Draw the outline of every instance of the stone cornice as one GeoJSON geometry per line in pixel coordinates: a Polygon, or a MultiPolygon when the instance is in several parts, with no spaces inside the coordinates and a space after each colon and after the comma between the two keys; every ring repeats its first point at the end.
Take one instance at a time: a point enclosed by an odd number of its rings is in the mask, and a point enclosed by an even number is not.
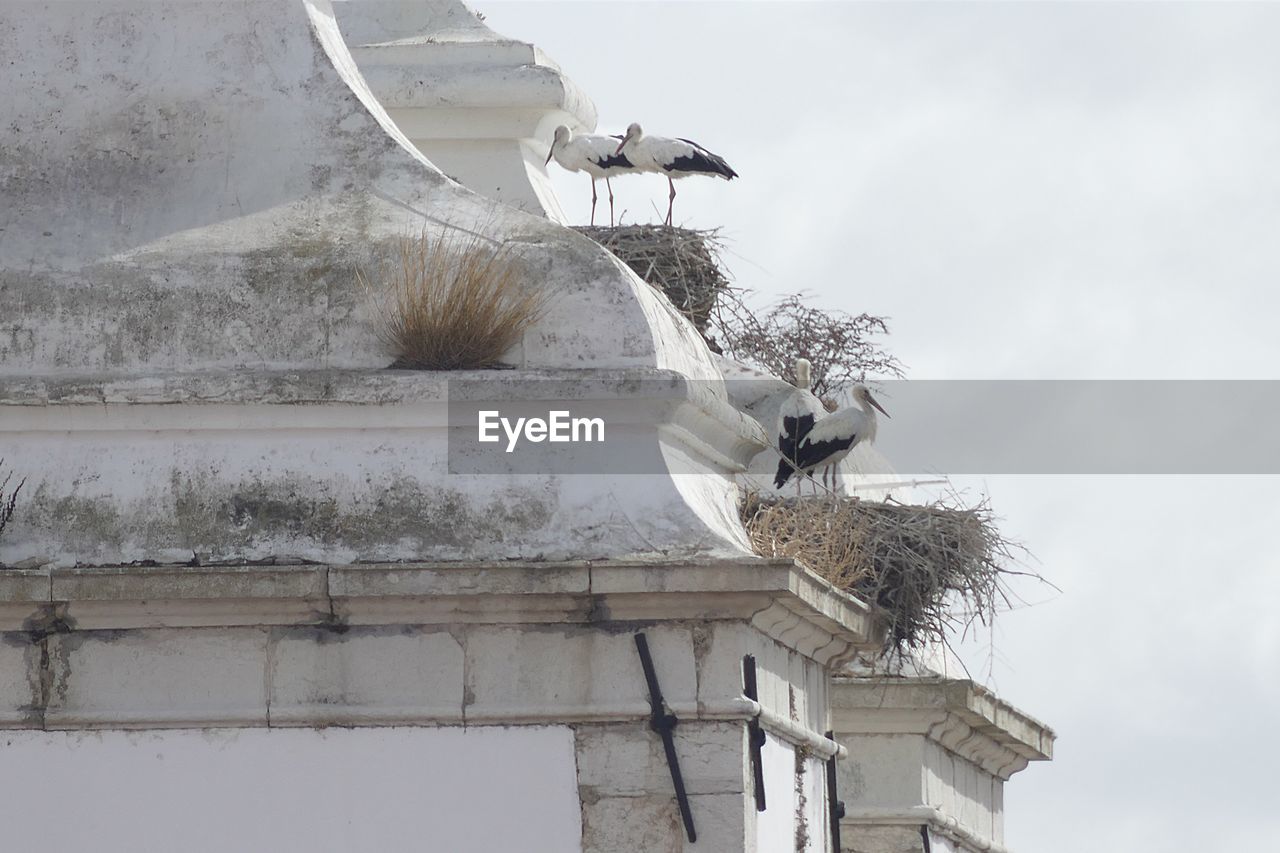
{"type": "Polygon", "coordinates": [[[1026,767],[1029,761],[1051,759],[1055,735],[1051,729],[971,681],[940,678],[896,679],[836,678],[832,686],[833,728],[840,734],[918,734],[928,737],[956,755],[1005,780],[1026,767]]]}
{"type": "Polygon", "coordinates": [[[974,831],[956,819],[929,805],[902,809],[871,808],[849,810],[841,820],[842,826],[855,827],[870,825],[879,827],[888,826],[902,826],[915,830],[922,825],[926,825],[934,832],[962,845],[964,849],[985,853],[1009,853],[1008,848],[974,831]]]}
{"type": "Polygon", "coordinates": [[[184,566],[7,570],[0,573],[0,631],[33,633],[161,627],[204,627],[262,625],[399,625],[535,623],[577,624],[634,623],[688,620],[743,620],[784,645],[832,667],[879,643],[878,627],[866,605],[787,561],[709,559],[677,562],[509,562],[495,563],[190,567],[184,566]]]}

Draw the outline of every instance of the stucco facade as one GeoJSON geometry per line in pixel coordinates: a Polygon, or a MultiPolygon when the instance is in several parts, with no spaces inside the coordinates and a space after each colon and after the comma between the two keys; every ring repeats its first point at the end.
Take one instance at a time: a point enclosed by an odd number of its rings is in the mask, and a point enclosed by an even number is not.
{"type": "MultiPolygon", "coordinates": [[[[860,750],[859,712],[834,700],[830,675],[883,639],[869,607],[794,565],[754,557],[737,517],[738,479],[769,442],[687,320],[597,244],[555,224],[555,202],[530,166],[547,122],[591,125],[591,103],[536,49],[492,34],[461,4],[310,0],[88,0],[0,6],[0,50],[16,80],[0,129],[0,456],[24,483],[19,509],[0,541],[0,718],[12,785],[3,794],[17,817],[4,839],[29,847],[55,821],[59,791],[93,803],[63,839],[115,838],[122,850],[186,849],[357,849],[431,839],[443,850],[822,851],[830,847],[826,759],[860,750]],[[505,357],[515,369],[450,375],[395,371],[356,273],[375,269],[406,233],[462,233],[518,247],[537,281],[554,292],[547,311],[505,357]],[[619,429],[623,451],[651,461],[643,474],[555,469],[500,473],[466,467],[449,435],[461,403],[599,412],[619,429]],[[698,842],[687,839],[635,637],[645,636],[666,702],[698,842]],[[766,733],[760,756],[769,808],[756,810],[752,725],[766,733]],[[744,695],[744,657],[757,662],[758,697],[744,695]],[[516,834],[492,801],[523,796],[504,816],[526,827],[516,834]],[[185,779],[192,798],[172,796],[185,779]]],[[[957,808],[960,820],[999,843],[995,801],[957,808]]],[[[946,812],[945,780],[925,794],[946,812]]],[[[927,744],[901,761],[933,761],[927,744]]],[[[845,839],[867,824],[851,812],[845,839]]]]}

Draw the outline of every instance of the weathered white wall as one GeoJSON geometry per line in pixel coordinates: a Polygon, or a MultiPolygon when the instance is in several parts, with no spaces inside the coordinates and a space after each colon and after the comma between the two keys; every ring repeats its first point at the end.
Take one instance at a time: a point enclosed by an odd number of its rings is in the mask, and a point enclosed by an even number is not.
{"type": "Polygon", "coordinates": [[[907,678],[839,678],[833,683],[832,714],[835,738],[849,749],[849,758],[839,764],[839,792],[848,809],[842,825],[842,846],[849,853],[894,853],[919,849],[921,827],[927,827],[939,848],[974,853],[1003,853],[1003,785],[1031,761],[1051,758],[1054,736],[1051,730],[969,681],[934,677],[907,678]]]}
{"type": "MultiPolygon", "coordinates": [[[[0,571],[0,716],[6,814],[5,845],[48,848],[51,827],[86,847],[107,837],[137,849],[280,849],[578,850],[609,853],[685,850],[631,635],[639,623],[650,636],[677,733],[704,853],[820,848],[826,831],[820,757],[829,753],[827,669],[877,642],[866,607],[791,566],[750,558],[733,509],[734,475],[763,436],[732,410],[718,370],[694,330],[665,301],[591,241],[463,190],[414,150],[361,79],[326,0],[103,0],[0,5],[0,51],[14,80],[0,125],[0,318],[0,454],[27,483],[0,560],[28,566],[0,571]],[[645,476],[473,476],[448,473],[444,432],[449,392],[440,376],[390,372],[354,272],[373,269],[400,236],[422,230],[473,233],[519,245],[533,281],[553,289],[551,308],[509,356],[522,370],[486,376],[495,400],[511,400],[530,374],[605,387],[591,402],[621,411],[656,463],[645,476]],[[761,819],[750,806],[744,729],[756,717],[767,730],[772,810],[761,819]],[[637,400],[636,381],[665,377],[681,387],[666,401],[637,400]],[[741,697],[741,656],[758,658],[760,701],[741,697]],[[207,561],[269,558],[278,565],[207,568],[207,561]],[[79,820],[55,822],[71,801],[79,820]],[[166,566],[102,566],[151,559],[166,566]]],[[[969,731],[929,722],[910,752],[913,791],[963,815],[984,807],[964,766],[928,744],[959,750],[969,731]]],[[[583,401],[565,391],[529,399],[524,402],[583,401]]]]}
{"type": "MultiPolygon", "coordinates": [[[[19,85],[6,100],[0,145],[6,156],[0,196],[0,315],[9,326],[0,339],[0,454],[27,483],[0,561],[27,565],[279,557],[329,560],[599,557],[644,553],[749,553],[733,510],[733,474],[762,435],[727,406],[719,375],[696,331],[660,296],[587,238],[468,192],[439,173],[392,124],[358,72],[326,0],[148,2],[71,0],[57,3],[21,2],[0,5],[0,50],[19,85]],[[568,386],[589,371],[623,368],[603,394],[626,403],[638,378],[705,379],[679,403],[641,418],[654,465],[647,477],[446,477],[443,419],[448,392],[440,375],[394,375],[381,370],[393,359],[378,337],[372,302],[357,283],[356,271],[374,272],[402,236],[422,230],[473,233],[514,244],[527,262],[529,284],[552,291],[548,311],[507,357],[530,372],[562,370],[568,386]]],[[[529,374],[489,371],[493,400],[504,401],[529,374]]]]}
{"type": "Polygon", "coordinates": [[[791,745],[779,742],[776,738],[767,738],[761,752],[765,785],[766,810],[756,814],[757,830],[756,841],[759,851],[794,851],[796,834],[795,785],[795,764],[794,749],[791,745]]]}
{"type": "Polygon", "coordinates": [[[580,849],[581,828],[572,730],[567,727],[405,728],[361,729],[230,729],[70,732],[8,731],[0,741],[0,798],[5,816],[2,846],[7,850],[100,850],[139,853],[216,853],[271,850],[277,853],[322,853],[353,850],[518,851],[525,853],[567,853],[580,849]]]}
{"type": "Polygon", "coordinates": [[[0,7],[0,50],[17,85],[6,100],[0,143],[7,154],[0,191],[0,311],[14,323],[0,342],[0,376],[239,367],[271,368],[380,367],[390,362],[371,326],[369,306],[355,279],[355,269],[373,270],[399,236],[426,228],[477,232],[521,245],[533,278],[557,293],[544,320],[530,331],[514,360],[530,367],[654,366],[719,378],[695,331],[618,262],[589,240],[466,191],[443,176],[413,148],[370,94],[340,36],[327,0],[226,3],[67,0],[59,3],[11,2],[0,7]]]}
{"type": "Polygon", "coordinates": [[[809,755],[797,761],[796,746],[769,736],[761,750],[764,772],[766,799],[766,810],[756,814],[757,848],[759,852],[780,851],[803,853],[823,853],[830,849],[825,762],[809,755]]]}
{"type": "MultiPolygon", "coordinates": [[[[739,425],[727,404],[708,414],[699,407],[715,400],[689,400],[673,381],[670,400],[644,400],[626,393],[626,377],[598,378],[596,399],[536,402],[590,417],[606,407],[613,449],[652,463],[654,473],[581,473],[564,463],[544,474],[450,473],[447,385],[437,374],[336,372],[294,378],[274,402],[257,402],[263,393],[230,376],[203,376],[199,381],[100,385],[77,402],[57,398],[66,384],[10,384],[11,404],[0,422],[0,457],[26,479],[20,511],[0,541],[0,563],[107,564],[149,559],[169,563],[280,559],[340,562],[416,559],[453,560],[498,559],[534,554],[550,559],[648,553],[745,552],[726,469],[736,455],[739,425]],[[710,421],[700,453],[692,453],[669,421],[682,406],[710,421]],[[714,446],[721,455],[719,478],[708,455],[714,446]]],[[[492,381],[493,407],[510,407],[526,382],[540,388],[539,380],[508,370],[492,381]]],[[[565,445],[541,445],[547,453],[564,451],[565,445]]],[[[86,386],[72,383],[73,393],[85,393],[86,386]]]]}
{"type": "MultiPolygon", "coordinates": [[[[557,834],[567,809],[580,828],[583,853],[774,853],[759,845],[748,772],[747,721],[758,718],[782,759],[768,774],[779,789],[774,799],[775,835],[796,834],[794,747],[829,755],[835,748],[812,727],[826,712],[812,688],[826,668],[868,646],[873,625],[865,606],[784,562],[668,561],[249,567],[136,567],[0,572],[0,699],[0,759],[23,794],[5,801],[58,807],[106,782],[140,776],[139,785],[117,785],[91,819],[111,812],[118,789],[127,789],[126,819],[168,801],[151,795],[157,766],[170,767],[170,748],[183,771],[162,782],[226,816],[238,808],[217,777],[230,773],[231,796],[262,794],[265,803],[247,809],[254,821],[270,807],[287,816],[327,809],[315,822],[323,829],[344,795],[363,808],[372,800],[342,781],[363,782],[380,762],[388,783],[402,767],[425,801],[409,821],[432,809],[435,786],[456,777],[459,790],[439,799],[469,823],[481,819],[477,801],[522,799],[520,808],[504,808],[503,819],[542,842],[541,805],[557,834]],[[637,629],[645,631],[668,706],[681,719],[674,735],[700,839],[695,847],[684,844],[661,739],[648,727],[649,698],[634,639],[637,629]],[[417,727],[428,733],[401,737],[401,728],[371,739],[373,760],[366,765],[329,745],[324,734],[345,727],[417,727]],[[233,727],[259,730],[209,754],[200,735],[117,735],[111,731],[233,727]],[[741,662],[746,653],[758,660],[760,703],[742,697],[741,662]],[[512,726],[505,744],[448,738],[512,726]],[[305,773],[295,776],[257,755],[295,754],[305,773]],[[576,796],[562,796],[564,767],[576,775],[576,796]],[[478,791],[470,781],[491,772],[505,780],[478,791]],[[55,733],[69,728],[101,731],[82,739],[55,733]],[[262,777],[238,786],[239,773],[262,777]],[[307,798],[321,784],[336,790],[307,798]]],[[[491,843],[481,834],[479,843],[428,847],[454,851],[578,849],[574,844],[491,843]]],[[[820,808],[819,777],[806,770],[810,808],[820,808]]],[[[232,838],[222,849],[274,849],[232,838]]],[[[367,786],[369,798],[382,796],[382,781],[367,786]]],[[[399,791],[372,802],[404,803],[399,791]]]]}
{"type": "Polygon", "coordinates": [[[566,221],[543,165],[555,126],[562,124],[587,132],[595,128],[596,112],[589,98],[536,46],[497,34],[460,0],[426,3],[415,0],[337,0],[334,7],[344,36],[371,89],[399,127],[423,153],[445,173],[480,194],[560,222],[566,221]]]}

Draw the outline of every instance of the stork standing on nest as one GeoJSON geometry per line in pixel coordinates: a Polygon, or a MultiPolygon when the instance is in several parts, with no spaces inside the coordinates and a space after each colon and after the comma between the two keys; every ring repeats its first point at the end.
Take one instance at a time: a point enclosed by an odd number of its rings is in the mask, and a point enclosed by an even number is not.
{"type": "MultiPolygon", "coordinates": [[[[818,419],[826,415],[827,411],[820,399],[811,393],[811,364],[807,359],[797,358],[794,363],[795,391],[791,392],[780,408],[777,427],[778,437],[778,449],[783,459],[779,460],[778,476],[783,483],[795,469],[797,460],[796,453],[799,442],[805,438],[818,419]]],[[[797,497],[800,493],[801,478],[796,479],[797,497]]],[[[824,469],[824,486],[826,482],[826,469],[824,469]]]]}
{"type": "Polygon", "coordinates": [[[631,123],[614,153],[627,156],[639,170],[662,173],[667,176],[670,188],[669,207],[665,222],[668,226],[672,225],[672,209],[676,193],[674,180],[696,175],[712,176],[730,180],[738,176],[723,158],[709,151],[691,140],[680,138],[675,139],[645,135],[639,123],[631,123]]]}
{"type": "Polygon", "coordinates": [[[874,443],[877,427],[876,411],[889,417],[864,384],[854,385],[852,395],[855,405],[844,408],[819,419],[796,446],[794,467],[784,460],[780,464],[775,480],[775,487],[781,488],[796,471],[810,475],[817,468],[835,464],[844,459],[862,441],[874,443]]]}
{"type": "Polygon", "coordinates": [[[594,217],[597,201],[596,182],[601,178],[605,179],[609,195],[610,211],[610,225],[614,225],[614,198],[610,181],[612,176],[641,172],[626,155],[619,152],[619,141],[623,137],[579,134],[575,136],[567,126],[557,126],[544,167],[554,158],[562,168],[573,172],[584,171],[591,177],[592,193],[591,224],[594,225],[594,217]]]}

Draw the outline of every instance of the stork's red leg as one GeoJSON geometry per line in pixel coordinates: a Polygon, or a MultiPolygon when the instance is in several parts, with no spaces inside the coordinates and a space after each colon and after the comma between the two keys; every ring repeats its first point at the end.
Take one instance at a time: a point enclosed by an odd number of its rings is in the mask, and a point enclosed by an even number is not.
{"type": "Polygon", "coordinates": [[[606,184],[609,193],[610,211],[610,222],[612,228],[614,225],[614,196],[612,192],[610,179],[606,177],[606,184]]]}
{"type": "Polygon", "coordinates": [[[676,192],[673,179],[668,177],[670,190],[669,197],[669,207],[665,225],[672,226],[672,211],[674,199],[676,195],[676,192]]]}
{"type": "Polygon", "coordinates": [[[591,180],[592,192],[592,206],[591,211],[590,224],[594,227],[594,216],[597,202],[596,181],[593,177],[591,180]]]}

